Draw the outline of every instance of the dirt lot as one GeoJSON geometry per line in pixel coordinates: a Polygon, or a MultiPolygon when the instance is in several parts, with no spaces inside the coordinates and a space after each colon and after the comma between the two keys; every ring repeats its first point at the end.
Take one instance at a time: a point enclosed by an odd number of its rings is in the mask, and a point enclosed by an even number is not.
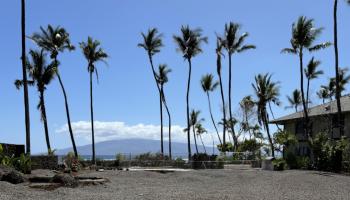
{"type": "Polygon", "coordinates": [[[83,186],[76,188],[60,188],[50,191],[29,188],[26,184],[14,185],[4,182],[0,182],[0,200],[11,199],[19,200],[22,199],[66,199],[64,200],[72,199],[76,200],[81,199],[95,199],[99,200],[108,199],[203,199],[237,199],[278,200],[285,199],[298,200],[296,199],[319,200],[341,199],[350,200],[350,177],[341,175],[311,171],[292,171],[294,170],[280,172],[264,171],[252,169],[227,169],[225,170],[203,170],[162,173],[147,171],[115,171],[93,172],[84,172],[89,176],[96,176],[108,178],[110,182],[103,185],[87,186],[83,186]]]}

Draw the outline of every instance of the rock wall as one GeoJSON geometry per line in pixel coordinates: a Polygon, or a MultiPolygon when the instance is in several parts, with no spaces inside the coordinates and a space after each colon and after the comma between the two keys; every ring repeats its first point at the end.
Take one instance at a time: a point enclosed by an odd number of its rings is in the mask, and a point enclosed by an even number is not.
{"type": "Polygon", "coordinates": [[[42,155],[38,156],[31,156],[32,167],[33,171],[35,169],[49,169],[53,170],[58,168],[58,156],[51,156],[42,155]]]}
{"type": "Polygon", "coordinates": [[[18,157],[23,153],[25,153],[25,147],[24,145],[8,144],[4,143],[0,143],[2,145],[3,149],[3,152],[6,156],[13,157],[11,156],[18,157]]]}

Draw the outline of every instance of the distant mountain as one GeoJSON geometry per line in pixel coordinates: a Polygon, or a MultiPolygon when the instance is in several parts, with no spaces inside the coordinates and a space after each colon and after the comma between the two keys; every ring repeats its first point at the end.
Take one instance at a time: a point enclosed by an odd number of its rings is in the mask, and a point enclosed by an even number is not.
{"type": "MultiPolygon", "coordinates": [[[[122,140],[116,140],[100,142],[95,144],[96,152],[97,155],[109,155],[113,156],[119,153],[135,155],[149,152],[154,153],[160,152],[160,140],[134,139],[124,139],[122,140]]],[[[174,157],[179,156],[187,156],[187,143],[172,142],[172,153],[174,157]]],[[[77,147],[79,155],[91,155],[91,145],[86,145],[77,147]]],[[[66,155],[67,153],[72,151],[72,148],[57,150],[56,153],[58,155],[66,155]]],[[[164,144],[164,148],[165,154],[168,154],[168,144],[167,140],[164,144]]],[[[212,155],[213,151],[213,147],[206,147],[207,153],[212,155]]],[[[191,147],[192,153],[196,153],[195,146],[192,143],[191,147]]],[[[202,145],[198,145],[199,152],[204,152],[202,145]]],[[[219,153],[215,147],[215,154],[219,153]]]]}

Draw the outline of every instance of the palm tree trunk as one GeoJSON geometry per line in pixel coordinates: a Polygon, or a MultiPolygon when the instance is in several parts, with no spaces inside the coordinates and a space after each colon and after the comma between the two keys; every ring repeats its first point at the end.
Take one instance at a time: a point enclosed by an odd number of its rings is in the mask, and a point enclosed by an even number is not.
{"type": "Polygon", "coordinates": [[[161,92],[163,100],[164,106],[165,106],[168,117],[168,129],[169,145],[169,157],[170,161],[172,159],[172,155],[171,140],[171,117],[169,109],[167,105],[164,92],[163,87],[162,85],[161,90],[161,92]]]}
{"type": "Polygon", "coordinates": [[[267,132],[268,138],[270,145],[272,157],[275,157],[274,151],[274,147],[271,135],[270,136],[270,132],[268,122],[269,120],[267,115],[267,111],[268,110],[264,109],[264,121],[266,132],[267,132]]]}
{"type": "Polygon", "coordinates": [[[30,129],[30,119],[29,106],[28,87],[27,82],[26,63],[26,52],[25,33],[25,0],[21,0],[21,34],[22,50],[22,54],[21,58],[22,62],[22,72],[23,78],[24,98],[25,116],[25,120],[26,140],[26,152],[27,156],[30,156],[31,152],[30,129]]]}
{"type": "Polygon", "coordinates": [[[195,129],[195,125],[192,125],[193,134],[194,138],[195,145],[197,156],[199,153],[196,139],[195,129]]]}
{"type": "MultiPolygon", "coordinates": [[[[189,102],[189,94],[190,90],[191,72],[192,67],[191,63],[191,59],[188,59],[189,71],[188,75],[187,88],[186,99],[186,103],[187,121],[187,130],[188,148],[188,160],[191,160],[191,153],[190,136],[190,119],[189,102]]],[[[196,149],[197,151],[197,155],[198,153],[198,149],[196,149]]]]}
{"type": "Polygon", "coordinates": [[[162,103],[161,90],[159,85],[157,81],[155,68],[154,67],[153,62],[152,55],[149,51],[148,55],[150,64],[152,69],[152,73],[157,87],[160,98],[160,106],[161,122],[161,154],[164,155],[163,144],[163,121],[162,112],[163,114],[162,109],[162,103]]]}
{"type": "Polygon", "coordinates": [[[209,135],[211,135],[212,143],[213,147],[212,148],[213,152],[212,155],[216,154],[215,153],[215,149],[214,138],[212,134],[209,135]]]}
{"type": "MultiPolygon", "coordinates": [[[[71,124],[69,108],[68,103],[67,96],[62,80],[58,71],[56,71],[56,75],[57,75],[62,92],[64,97],[65,103],[66,114],[68,127],[72,144],[73,149],[75,157],[76,157],[77,159],[78,155],[77,149],[75,141],[71,124]]],[[[57,65],[57,60],[55,57],[55,62],[57,65]]]]}
{"type": "Polygon", "coordinates": [[[202,137],[203,136],[199,135],[203,148],[205,152],[206,155],[207,153],[206,148],[202,139],[202,137]]]}
{"type": "Polygon", "coordinates": [[[309,107],[309,92],[310,84],[310,80],[308,77],[307,82],[307,91],[306,98],[307,110],[309,107]]]}
{"type": "Polygon", "coordinates": [[[225,152],[226,136],[226,125],[225,127],[226,119],[226,112],[225,103],[223,87],[222,79],[221,74],[221,56],[222,55],[218,54],[217,59],[217,71],[219,78],[220,89],[222,105],[223,107],[223,119],[224,123],[223,128],[223,140],[222,151],[225,152]]]}
{"type": "Polygon", "coordinates": [[[303,68],[303,56],[302,47],[299,51],[300,70],[300,85],[302,100],[304,116],[304,126],[305,132],[308,138],[310,139],[309,125],[309,121],[308,112],[305,99],[304,86],[303,68]]]}
{"type": "Polygon", "coordinates": [[[211,103],[210,99],[209,92],[206,92],[207,94],[208,103],[209,107],[210,117],[211,115],[211,120],[216,131],[220,144],[222,145],[222,142],[217,128],[216,125],[212,112],[211,103]]]}
{"type": "MultiPolygon", "coordinates": [[[[231,121],[233,119],[232,114],[232,108],[231,95],[232,73],[232,69],[231,62],[232,64],[231,58],[232,60],[232,54],[229,54],[229,113],[231,121]]],[[[238,144],[238,142],[236,137],[233,123],[230,123],[231,127],[232,134],[234,143],[234,148],[236,151],[238,144]]]]}
{"type": "MultiPolygon", "coordinates": [[[[268,102],[269,109],[273,118],[274,120],[275,118],[271,105],[271,102],[268,102]]],[[[281,128],[277,125],[279,124],[275,124],[278,130],[281,131],[281,128]]]]}
{"type": "Polygon", "coordinates": [[[343,129],[342,116],[341,118],[342,113],[341,112],[341,103],[340,101],[341,95],[339,83],[339,70],[338,51],[338,46],[337,27],[337,5],[338,1],[336,0],[334,0],[334,41],[335,59],[335,63],[336,81],[336,92],[337,110],[337,119],[338,117],[337,124],[338,122],[337,126],[338,128],[339,126],[341,135],[343,135],[344,130],[343,129]]]}
{"type": "Polygon", "coordinates": [[[92,72],[90,72],[90,104],[91,118],[91,122],[92,138],[92,161],[93,165],[96,165],[95,148],[95,141],[94,128],[94,124],[93,107],[93,93],[92,76],[92,72]]]}
{"type": "Polygon", "coordinates": [[[47,120],[45,104],[44,97],[44,91],[40,91],[40,101],[41,111],[42,119],[44,124],[45,136],[47,146],[48,154],[49,156],[52,153],[50,144],[49,133],[47,120]]]}
{"type": "Polygon", "coordinates": [[[160,111],[161,128],[161,153],[163,157],[164,154],[163,139],[163,106],[161,93],[159,93],[159,97],[160,111]]]}
{"type": "Polygon", "coordinates": [[[246,108],[244,112],[245,112],[245,117],[246,125],[248,126],[247,129],[248,127],[249,138],[251,139],[252,134],[249,124],[248,116],[248,112],[246,110],[246,108]]]}

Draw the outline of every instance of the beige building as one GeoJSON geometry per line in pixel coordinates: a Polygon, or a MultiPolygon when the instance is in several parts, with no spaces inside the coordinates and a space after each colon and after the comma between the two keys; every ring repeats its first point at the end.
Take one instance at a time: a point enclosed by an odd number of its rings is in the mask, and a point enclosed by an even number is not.
{"type": "MultiPolygon", "coordinates": [[[[331,101],[331,102],[323,104],[309,108],[309,114],[311,125],[311,129],[312,137],[319,133],[328,133],[329,137],[336,139],[339,139],[341,136],[339,130],[335,125],[337,121],[337,108],[336,101],[331,101]]],[[[307,143],[307,138],[304,132],[303,123],[303,113],[301,109],[299,112],[294,113],[281,117],[269,122],[275,124],[283,125],[284,129],[289,132],[295,134],[299,142],[299,144],[295,148],[295,152],[300,155],[309,155],[309,149],[307,143]]],[[[345,96],[341,98],[341,106],[344,119],[344,136],[350,137],[350,96],[345,96]]]]}

